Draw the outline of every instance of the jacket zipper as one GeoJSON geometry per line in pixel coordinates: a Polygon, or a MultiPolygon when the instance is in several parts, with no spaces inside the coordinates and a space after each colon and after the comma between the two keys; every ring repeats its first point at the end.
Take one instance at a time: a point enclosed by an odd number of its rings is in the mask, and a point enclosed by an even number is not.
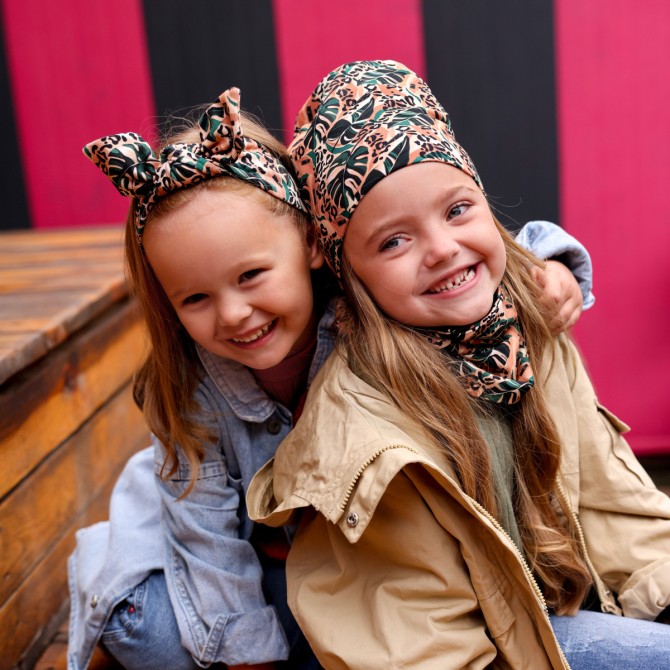
{"type": "Polygon", "coordinates": [[[420,455],[418,451],[405,445],[388,445],[378,450],[368,457],[359,468],[352,479],[342,499],[339,504],[339,508],[342,512],[346,507],[352,494],[353,490],[364,471],[377,457],[383,453],[392,449],[400,448],[405,449],[414,453],[420,455]]]}
{"type": "Polygon", "coordinates": [[[547,620],[562,661],[565,667],[569,670],[570,666],[554,632],[545,598],[528,564],[526,559],[508,533],[492,515],[483,506],[470,496],[466,496],[470,501],[477,511],[490,521],[498,531],[500,531],[509,541],[521,563],[524,571],[535,592],[536,596],[541,604],[544,613],[547,620]]]}
{"type": "MultiPolygon", "coordinates": [[[[500,524],[481,504],[463,492],[463,495],[481,515],[485,517],[504,537],[508,539],[516,554],[541,606],[547,620],[562,661],[566,670],[570,670],[570,666],[558,641],[551,625],[548,608],[543,594],[525,558],[505,529],[500,524]]],[[[349,501],[356,484],[367,467],[381,454],[392,449],[401,448],[419,454],[417,450],[405,445],[390,445],[378,450],[368,457],[359,468],[350,483],[339,505],[340,510],[344,511],[349,501]]]]}
{"type": "Polygon", "coordinates": [[[576,513],[570,504],[562,482],[556,479],[557,491],[561,497],[563,502],[564,508],[569,511],[575,526],[578,536],[578,540],[582,549],[583,558],[592,577],[600,603],[601,612],[610,614],[621,615],[622,613],[620,609],[614,602],[610,590],[607,588],[598,574],[588,554],[582,526],[576,513]]]}

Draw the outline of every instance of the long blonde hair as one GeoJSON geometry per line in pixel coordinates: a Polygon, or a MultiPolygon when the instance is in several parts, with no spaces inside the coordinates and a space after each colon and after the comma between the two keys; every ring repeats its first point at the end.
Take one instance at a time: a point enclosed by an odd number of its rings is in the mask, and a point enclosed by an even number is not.
{"type": "MultiPolygon", "coordinates": [[[[444,355],[412,328],[386,316],[377,306],[353,271],[345,256],[343,260],[343,283],[347,299],[337,307],[341,336],[352,369],[389,398],[403,413],[413,418],[434,438],[436,445],[445,452],[465,492],[497,517],[497,512],[489,450],[476,422],[477,407],[486,412],[486,403],[473,400],[445,360],[444,355]]],[[[547,410],[542,387],[537,374],[535,386],[510,413],[515,457],[515,484],[513,499],[524,551],[534,572],[541,580],[547,603],[559,614],[577,611],[591,583],[591,578],[580,556],[569,510],[556,511],[564,503],[554,495],[561,450],[556,428],[547,410]]],[[[537,261],[516,243],[496,220],[507,254],[507,265],[503,281],[516,305],[531,360],[537,368],[546,344],[551,337],[547,316],[541,306],[540,293],[528,271],[537,261]]]]}
{"type": "MultiPolygon", "coordinates": [[[[158,281],[136,236],[133,207],[126,222],[125,241],[126,262],[132,291],[137,300],[148,330],[150,350],[134,381],[134,399],[143,412],[150,429],[166,447],[166,457],[160,474],[166,479],[174,475],[182,461],[189,465],[190,481],[184,496],[192,490],[206,443],[213,443],[216,438],[199,415],[194,393],[201,375],[195,344],[179,320],[174,309],[158,281]]],[[[149,226],[166,213],[182,207],[202,192],[213,191],[240,194],[254,199],[278,217],[289,216],[307,240],[310,233],[305,215],[281,200],[248,183],[234,177],[222,176],[208,179],[192,187],[175,191],[158,201],[149,218],[149,226]]],[[[241,113],[245,134],[276,155],[292,174],[292,168],[285,147],[249,115],[241,113]]],[[[198,142],[198,126],[193,124],[172,134],[162,145],[180,142],[198,142]]]]}

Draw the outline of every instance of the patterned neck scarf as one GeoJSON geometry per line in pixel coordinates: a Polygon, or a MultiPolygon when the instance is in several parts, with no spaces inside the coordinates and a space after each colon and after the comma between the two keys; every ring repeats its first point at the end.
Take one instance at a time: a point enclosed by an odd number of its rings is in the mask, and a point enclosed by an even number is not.
{"type": "Polygon", "coordinates": [[[430,343],[449,354],[455,361],[457,372],[462,379],[468,394],[476,398],[482,398],[501,405],[513,405],[534,385],[534,378],[524,338],[519,327],[516,308],[501,285],[490,312],[478,322],[468,326],[437,329],[415,329],[427,337],[430,343]]]}
{"type": "Polygon", "coordinates": [[[176,190],[190,187],[212,177],[231,176],[251,184],[301,211],[306,212],[294,180],[277,156],[243,133],[240,116],[240,91],[235,87],[223,92],[199,119],[199,143],[173,143],[163,148],[159,156],[155,156],[151,147],[142,137],[134,133],[127,133],[105,136],[86,145],[83,150],[85,155],[106,174],[120,193],[134,199],[136,232],[139,242],[152,208],[162,197],[176,190]]]}

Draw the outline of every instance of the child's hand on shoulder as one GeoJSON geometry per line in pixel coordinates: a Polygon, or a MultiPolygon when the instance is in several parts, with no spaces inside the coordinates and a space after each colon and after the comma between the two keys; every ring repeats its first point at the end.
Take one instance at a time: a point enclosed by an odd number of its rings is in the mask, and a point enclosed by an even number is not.
{"type": "Polygon", "coordinates": [[[535,266],[531,272],[534,279],[543,291],[543,302],[553,315],[550,325],[553,334],[559,334],[572,328],[578,320],[581,314],[583,303],[583,296],[578,283],[572,273],[565,265],[558,261],[548,260],[544,269],[535,266]]]}

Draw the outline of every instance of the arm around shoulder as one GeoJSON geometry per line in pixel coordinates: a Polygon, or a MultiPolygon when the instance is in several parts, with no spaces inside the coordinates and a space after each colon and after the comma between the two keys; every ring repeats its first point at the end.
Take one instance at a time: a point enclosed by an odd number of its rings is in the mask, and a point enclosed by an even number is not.
{"type": "Polygon", "coordinates": [[[524,225],[517,235],[516,242],[533,253],[537,257],[543,260],[560,260],[571,271],[578,283],[582,292],[584,310],[589,309],[596,302],[592,291],[593,285],[593,270],[590,256],[586,248],[573,236],[557,225],[547,221],[530,221],[524,225]]]}

